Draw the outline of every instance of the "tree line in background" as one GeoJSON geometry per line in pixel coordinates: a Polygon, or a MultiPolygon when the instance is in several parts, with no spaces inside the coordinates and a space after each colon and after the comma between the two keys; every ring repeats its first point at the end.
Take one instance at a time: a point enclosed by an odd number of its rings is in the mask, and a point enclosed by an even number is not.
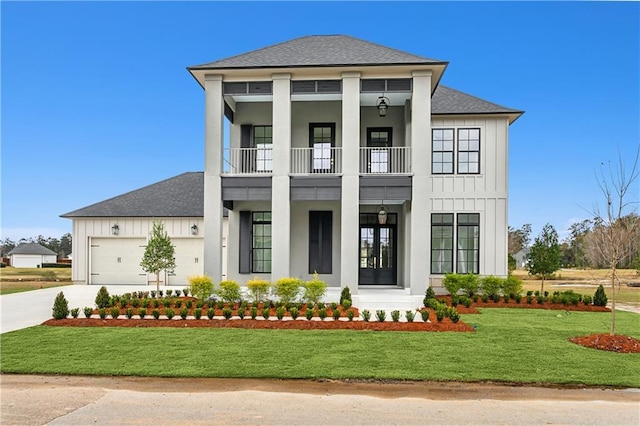
{"type": "MultiPolygon", "coordinates": [[[[616,238],[620,245],[620,250],[626,253],[617,265],[618,268],[629,269],[640,269],[640,216],[633,213],[624,216],[609,225],[598,220],[587,219],[573,224],[569,227],[569,235],[561,241],[556,240],[560,266],[570,268],[609,268],[609,258],[603,255],[602,246],[603,237],[612,227],[621,229],[616,238]]],[[[531,224],[526,224],[519,228],[509,227],[508,238],[508,249],[510,260],[510,269],[515,269],[515,255],[525,248],[531,250],[531,224]]],[[[553,246],[549,238],[558,240],[558,234],[552,225],[547,224],[538,237],[546,240],[553,246]]]]}
{"type": "Polygon", "coordinates": [[[8,238],[0,240],[0,251],[1,257],[7,257],[9,252],[22,243],[37,243],[57,253],[59,258],[63,258],[72,253],[72,237],[71,233],[64,233],[59,239],[52,237],[45,238],[44,236],[40,235],[36,237],[22,238],[16,242],[8,238]]]}

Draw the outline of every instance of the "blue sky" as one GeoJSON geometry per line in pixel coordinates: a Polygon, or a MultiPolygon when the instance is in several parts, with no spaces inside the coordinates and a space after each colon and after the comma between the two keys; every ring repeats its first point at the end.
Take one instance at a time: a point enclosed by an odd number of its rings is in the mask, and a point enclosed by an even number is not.
{"type": "MultiPolygon", "coordinates": [[[[71,230],[71,221],[59,215],[187,171],[203,171],[204,93],[185,68],[306,35],[345,34],[426,57],[450,61],[441,83],[505,106],[527,111],[511,128],[509,162],[509,224],[515,227],[531,222],[535,236],[548,221],[561,233],[573,222],[589,217],[588,210],[602,197],[594,175],[602,163],[616,162],[618,149],[628,159],[640,145],[640,3],[623,2],[353,2],[189,2],[1,2],[2,236],[14,239],[38,235],[57,237],[71,230]]],[[[640,182],[630,194],[636,201],[640,199],[640,182]]]]}

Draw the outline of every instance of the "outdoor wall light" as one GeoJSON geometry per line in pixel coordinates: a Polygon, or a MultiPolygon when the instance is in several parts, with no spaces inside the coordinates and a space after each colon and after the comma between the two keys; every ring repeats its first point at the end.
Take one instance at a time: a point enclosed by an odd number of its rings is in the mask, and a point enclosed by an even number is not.
{"type": "Polygon", "coordinates": [[[386,207],[383,205],[381,206],[380,207],[377,216],[379,225],[383,225],[386,224],[387,220],[387,215],[388,211],[386,207]]]}
{"type": "Polygon", "coordinates": [[[382,117],[386,116],[387,110],[390,104],[390,102],[388,98],[384,96],[380,96],[377,100],[376,102],[376,106],[378,110],[379,116],[382,117]]]}
{"type": "Polygon", "coordinates": [[[118,224],[115,224],[111,227],[112,235],[118,235],[119,233],[119,228],[118,224]]]}
{"type": "Polygon", "coordinates": [[[198,227],[195,223],[190,229],[191,231],[191,235],[197,235],[198,233],[198,227]]]}

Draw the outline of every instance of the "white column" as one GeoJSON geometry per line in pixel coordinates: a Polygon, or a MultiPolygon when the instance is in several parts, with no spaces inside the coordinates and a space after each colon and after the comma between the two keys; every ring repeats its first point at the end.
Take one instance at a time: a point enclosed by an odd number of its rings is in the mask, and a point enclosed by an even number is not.
{"type": "Polygon", "coordinates": [[[412,180],[411,220],[410,263],[410,293],[416,295],[425,294],[430,271],[430,206],[431,140],[431,71],[417,71],[413,73],[413,84],[411,116],[411,142],[413,175],[412,180]]]}
{"type": "Polygon", "coordinates": [[[290,248],[291,244],[290,219],[290,180],[289,176],[291,143],[291,117],[290,74],[276,74],[272,75],[273,83],[273,163],[272,186],[272,280],[290,276],[290,248]]]}
{"type": "Polygon", "coordinates": [[[341,204],[341,273],[340,278],[342,287],[349,286],[352,294],[357,294],[358,290],[359,228],[359,159],[360,137],[360,73],[356,72],[343,73],[342,114],[342,146],[343,166],[341,204]]]}
{"type": "Polygon", "coordinates": [[[204,184],[204,272],[208,275],[217,283],[222,279],[222,244],[223,240],[222,223],[223,214],[221,177],[223,154],[223,116],[222,75],[205,75],[205,161],[204,184]]]}

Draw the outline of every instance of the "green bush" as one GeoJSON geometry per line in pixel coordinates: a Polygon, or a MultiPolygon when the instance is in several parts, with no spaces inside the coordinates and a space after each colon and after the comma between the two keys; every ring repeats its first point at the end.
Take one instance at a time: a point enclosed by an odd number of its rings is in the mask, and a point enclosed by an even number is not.
{"type": "Polygon", "coordinates": [[[70,310],[70,312],[71,316],[75,319],[78,318],[79,314],[79,308],[74,308],[70,310]]]}
{"type": "Polygon", "coordinates": [[[225,319],[229,320],[232,316],[232,309],[230,308],[226,308],[222,309],[222,314],[225,319]]]}
{"type": "Polygon", "coordinates": [[[99,308],[98,310],[98,314],[100,318],[100,319],[104,320],[105,319],[107,315],[107,311],[106,308],[99,308]]]}
{"type": "Polygon", "coordinates": [[[262,316],[265,320],[269,319],[270,315],[270,308],[267,307],[262,309],[262,316]]]}
{"type": "Polygon", "coordinates": [[[190,289],[188,288],[184,288],[183,287],[182,292],[184,296],[184,297],[188,297],[188,296],[190,293],[190,289]]]}
{"type": "Polygon", "coordinates": [[[190,287],[184,292],[185,296],[190,292],[193,296],[199,299],[205,299],[209,297],[213,291],[214,286],[211,278],[206,275],[196,275],[188,278],[190,287]]]}
{"type": "Polygon", "coordinates": [[[452,322],[456,323],[459,321],[460,317],[460,315],[458,311],[454,309],[452,310],[450,310],[448,315],[452,322]]]}
{"type": "Polygon", "coordinates": [[[169,308],[171,305],[171,300],[167,298],[163,298],[162,301],[162,303],[165,308],[169,308]]]}
{"type": "Polygon", "coordinates": [[[313,318],[314,314],[313,308],[311,307],[307,307],[305,311],[305,316],[307,320],[311,320],[313,318]]]}
{"type": "Polygon", "coordinates": [[[384,322],[386,318],[386,311],[384,310],[376,310],[376,318],[378,322],[384,322]]]}
{"type": "Polygon", "coordinates": [[[188,309],[187,307],[183,307],[180,311],[180,317],[184,320],[186,320],[188,315],[188,309]]]}
{"type": "Polygon", "coordinates": [[[258,314],[258,310],[256,306],[252,306],[250,310],[250,315],[251,319],[256,319],[258,314]]]}
{"type": "Polygon", "coordinates": [[[84,307],[83,310],[83,312],[86,318],[90,318],[93,313],[93,308],[89,307],[84,307]]]}
{"type": "Polygon", "coordinates": [[[400,311],[398,310],[393,310],[391,313],[391,317],[393,322],[399,322],[400,316],[400,311]]]}
{"type": "Polygon", "coordinates": [[[72,266],[72,264],[68,263],[42,263],[42,268],[71,268],[72,266]]]}
{"type": "Polygon", "coordinates": [[[276,309],[276,316],[278,320],[282,320],[284,317],[286,313],[286,307],[282,306],[281,306],[276,309]]]}
{"type": "MultiPolygon", "coordinates": [[[[351,289],[347,286],[348,287],[343,287],[341,291],[340,301],[347,300],[352,303],[352,298],[350,290],[351,289]]],[[[346,306],[345,309],[347,309],[346,306]]],[[[343,306],[344,308],[344,303],[343,306]]]]}
{"type": "Polygon", "coordinates": [[[213,308],[208,308],[206,311],[206,315],[209,320],[213,319],[215,315],[215,309],[213,308]]]}
{"type": "Polygon", "coordinates": [[[354,317],[354,311],[351,309],[347,309],[346,314],[348,321],[353,321],[354,317]]]}
{"type": "Polygon", "coordinates": [[[237,314],[240,319],[244,319],[246,311],[246,308],[241,306],[241,307],[238,308],[237,313],[237,314]]]}
{"type": "Polygon", "coordinates": [[[518,278],[512,275],[511,275],[502,281],[502,291],[504,295],[507,295],[514,299],[516,295],[521,295],[523,289],[523,285],[522,281],[518,278]]]}
{"type": "Polygon", "coordinates": [[[365,322],[369,322],[371,317],[371,314],[369,310],[364,310],[361,314],[362,317],[365,322]]]}
{"type": "Polygon", "coordinates": [[[182,304],[182,301],[178,299],[179,300],[175,300],[174,304],[175,308],[181,308],[182,304]]]}
{"type": "Polygon", "coordinates": [[[352,307],[352,301],[348,299],[342,299],[341,302],[341,306],[346,310],[352,307]]]}
{"type": "Polygon", "coordinates": [[[406,321],[410,323],[414,321],[415,317],[415,312],[411,310],[407,310],[405,313],[405,315],[406,321]]]}
{"type": "Polygon", "coordinates": [[[339,309],[335,309],[333,310],[332,311],[332,316],[334,320],[339,320],[341,313],[339,309]]]}
{"type": "MultiPolygon", "coordinates": [[[[186,305],[187,309],[191,309],[193,305],[193,301],[191,300],[186,300],[185,303],[185,307],[186,305]]],[[[202,301],[200,300],[198,301],[202,303],[202,301]]]]}
{"type": "Polygon", "coordinates": [[[154,308],[158,308],[160,305],[161,304],[159,300],[157,299],[153,299],[153,306],[154,308]]]}
{"type": "Polygon", "coordinates": [[[104,285],[99,290],[95,299],[95,303],[98,309],[110,307],[111,299],[107,289],[104,285]]]}
{"type": "Polygon", "coordinates": [[[66,318],[69,314],[69,310],[68,303],[62,291],[61,290],[55,298],[52,310],[52,315],[54,319],[58,320],[66,318]]]}
{"type": "Polygon", "coordinates": [[[170,308],[165,311],[165,314],[170,321],[175,315],[175,313],[174,309],[170,308]]]}
{"type": "Polygon", "coordinates": [[[127,319],[131,319],[133,317],[134,313],[134,309],[130,307],[126,309],[125,314],[127,318],[127,319]]]}
{"type": "Polygon", "coordinates": [[[291,318],[295,320],[299,315],[299,311],[297,307],[293,307],[289,310],[291,318]]]}
{"type": "Polygon", "coordinates": [[[461,281],[461,275],[457,274],[447,273],[443,279],[442,284],[451,296],[456,295],[462,286],[461,281]]]}
{"type": "Polygon", "coordinates": [[[263,301],[268,295],[270,287],[270,282],[267,280],[256,278],[247,282],[247,286],[251,294],[252,300],[255,304],[256,303],[263,301]]]}
{"type": "MultiPolygon", "coordinates": [[[[125,309],[126,308],[128,304],[128,300],[124,299],[121,299],[120,303],[120,307],[123,309],[125,309]]],[[[137,298],[136,300],[138,300],[137,298]]]]}
{"type": "Polygon", "coordinates": [[[533,296],[531,295],[527,295],[526,298],[527,304],[532,304],[533,302],[533,296]]]}
{"type": "Polygon", "coordinates": [[[144,319],[147,313],[147,310],[145,308],[141,308],[138,310],[138,314],[140,318],[140,319],[144,319]]]}
{"type": "Polygon", "coordinates": [[[316,304],[325,296],[327,289],[327,285],[324,281],[320,280],[318,274],[314,273],[313,279],[306,281],[303,285],[304,293],[303,298],[307,303],[311,303],[316,304]]]}
{"type": "Polygon", "coordinates": [[[117,319],[120,313],[119,310],[119,308],[115,307],[114,307],[110,309],[110,314],[113,319],[117,319]]]}
{"type": "Polygon", "coordinates": [[[596,306],[606,306],[608,301],[603,285],[599,285],[599,286],[594,294],[593,299],[593,304],[596,306]]]}
{"type": "Polygon", "coordinates": [[[423,321],[425,323],[429,321],[430,312],[428,309],[424,309],[420,311],[421,317],[423,321]]]}
{"type": "Polygon", "coordinates": [[[318,317],[322,320],[326,319],[327,315],[327,312],[326,308],[322,308],[318,309],[318,317]]]}
{"type": "Polygon", "coordinates": [[[587,295],[583,295],[583,304],[585,305],[589,305],[591,304],[593,300],[591,296],[587,295]]]}
{"type": "Polygon", "coordinates": [[[491,298],[496,295],[499,295],[503,285],[504,280],[495,276],[491,275],[482,278],[480,284],[481,290],[483,295],[489,296],[491,298]]]}
{"type": "Polygon", "coordinates": [[[446,317],[447,313],[447,306],[442,304],[440,304],[436,309],[436,318],[438,322],[442,322],[445,317],[446,317]]]}
{"type": "Polygon", "coordinates": [[[278,279],[273,287],[274,293],[279,299],[283,303],[287,304],[295,301],[299,294],[302,283],[300,279],[292,277],[278,279]]]}
{"type": "Polygon", "coordinates": [[[239,284],[233,280],[224,280],[219,283],[219,286],[217,291],[217,295],[224,301],[231,304],[236,302],[241,299],[241,293],[239,284]]]}
{"type": "Polygon", "coordinates": [[[432,287],[427,287],[427,289],[425,293],[425,296],[423,300],[423,305],[425,306],[429,306],[429,301],[434,300],[435,300],[436,296],[434,291],[432,287]]]}
{"type": "Polygon", "coordinates": [[[167,289],[166,291],[166,295],[167,297],[171,297],[173,294],[173,290],[171,289],[167,289]]]}
{"type": "Polygon", "coordinates": [[[152,311],[152,315],[155,320],[159,319],[160,315],[160,311],[157,309],[153,309],[152,311]]]}

